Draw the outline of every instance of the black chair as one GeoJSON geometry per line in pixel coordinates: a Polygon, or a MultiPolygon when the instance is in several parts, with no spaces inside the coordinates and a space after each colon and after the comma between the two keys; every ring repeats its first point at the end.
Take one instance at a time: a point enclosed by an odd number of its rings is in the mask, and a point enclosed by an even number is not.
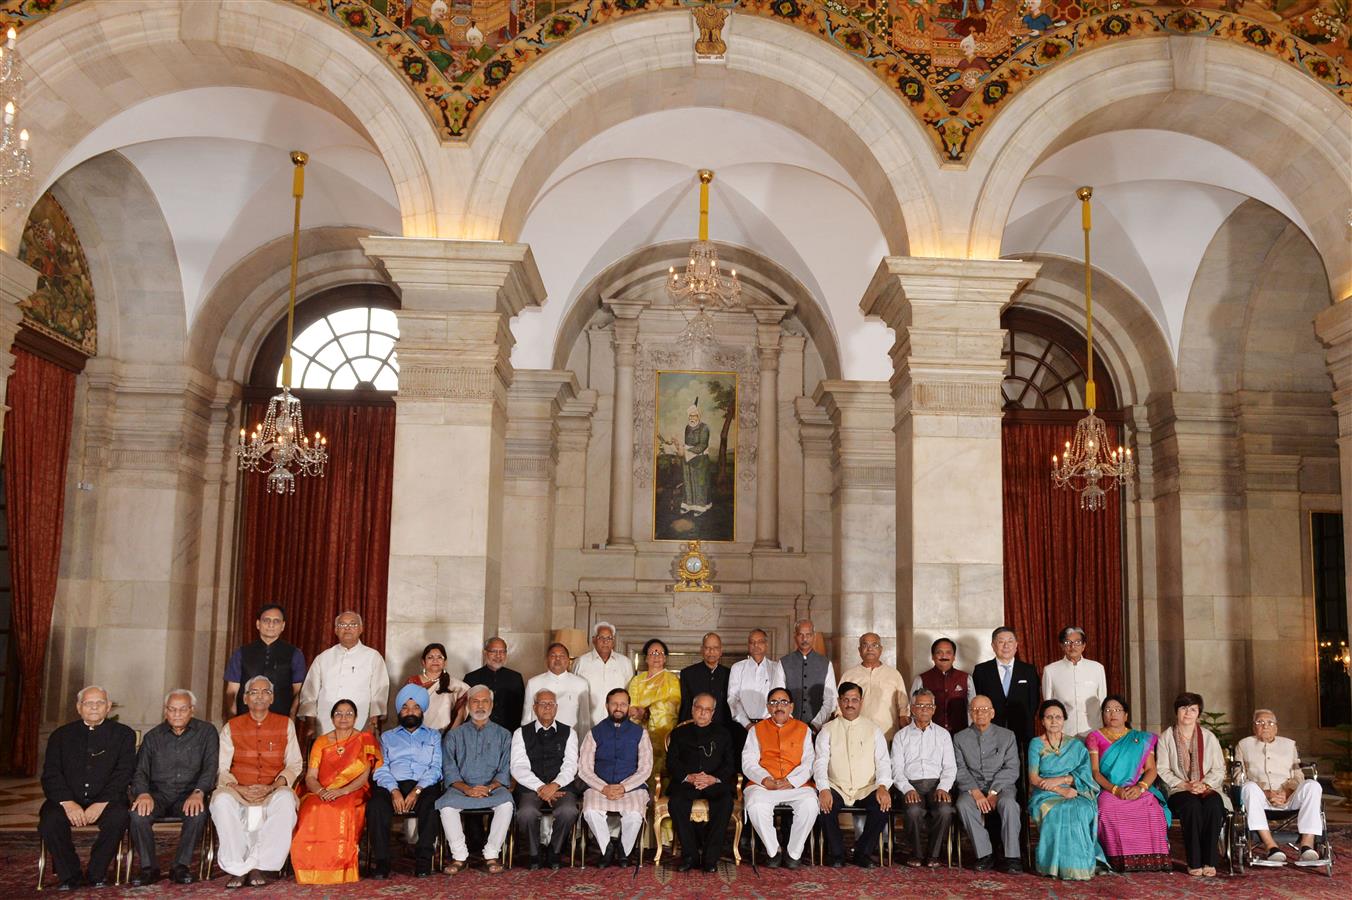
{"type": "MultiPolygon", "coordinates": [[[[888,813],[883,831],[879,834],[878,848],[879,864],[891,868],[892,862],[889,852],[892,842],[891,830],[892,826],[892,814],[888,813]]],[[[814,827],[812,845],[816,855],[814,858],[817,865],[824,865],[826,846],[825,837],[821,825],[817,823],[814,827]]],[[[843,805],[838,811],[838,815],[851,815],[852,824],[854,816],[862,816],[867,812],[863,807],[855,805],[843,805]]]]}
{"type": "MultiPolygon", "coordinates": [[[[441,872],[444,867],[445,846],[446,846],[439,819],[434,817],[432,823],[436,829],[433,851],[433,861],[434,871],[441,872]]],[[[402,833],[406,827],[407,821],[414,821],[416,815],[415,811],[403,812],[395,811],[393,815],[393,821],[396,825],[396,834],[402,833]]],[[[363,828],[359,854],[359,858],[365,862],[365,866],[370,866],[370,841],[369,828],[363,828]]]]}
{"type": "MultiPolygon", "coordinates": [[[[199,859],[197,867],[199,881],[209,881],[213,874],[217,844],[214,824],[208,811],[206,815],[206,821],[197,849],[199,859]]],[[[124,843],[126,856],[124,870],[129,881],[132,870],[135,854],[135,847],[129,840],[124,843]]],[[[161,830],[161,826],[175,826],[181,830],[182,824],[182,816],[166,816],[155,823],[153,830],[161,830]]]]}

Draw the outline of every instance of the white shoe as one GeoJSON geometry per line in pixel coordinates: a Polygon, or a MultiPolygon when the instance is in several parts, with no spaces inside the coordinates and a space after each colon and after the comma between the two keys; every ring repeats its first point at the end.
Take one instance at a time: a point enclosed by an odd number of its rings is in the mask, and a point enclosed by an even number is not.
{"type": "Polygon", "coordinates": [[[1296,863],[1297,866],[1321,866],[1326,864],[1326,861],[1316,849],[1312,848],[1302,848],[1300,856],[1296,863]]]}
{"type": "Polygon", "coordinates": [[[1280,847],[1273,847],[1269,851],[1261,848],[1255,852],[1251,863],[1253,866],[1274,867],[1278,867],[1286,865],[1288,861],[1286,854],[1280,847]]]}

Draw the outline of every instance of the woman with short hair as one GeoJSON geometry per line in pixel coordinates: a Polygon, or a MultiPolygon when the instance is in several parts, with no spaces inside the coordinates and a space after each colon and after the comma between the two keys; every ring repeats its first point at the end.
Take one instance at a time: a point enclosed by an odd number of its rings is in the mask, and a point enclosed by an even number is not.
{"type": "Polygon", "coordinates": [[[1174,700],[1176,723],[1161,734],[1158,746],[1158,770],[1160,779],[1167,786],[1169,808],[1181,819],[1189,876],[1215,877],[1218,858],[1218,840],[1228,802],[1224,794],[1225,763],[1219,741],[1199,722],[1204,700],[1198,693],[1184,692],[1174,700]]]}

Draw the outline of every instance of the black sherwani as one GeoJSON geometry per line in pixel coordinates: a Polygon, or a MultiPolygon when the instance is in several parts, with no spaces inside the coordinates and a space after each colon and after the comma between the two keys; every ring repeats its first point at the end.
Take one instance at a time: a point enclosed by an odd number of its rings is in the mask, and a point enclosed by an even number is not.
{"type": "Polygon", "coordinates": [[[734,802],[734,780],[737,769],[737,757],[729,731],[724,727],[713,724],[702,728],[691,722],[679,726],[671,733],[666,760],[669,782],[670,813],[683,856],[709,867],[715,865],[722,855],[726,839],[726,833],[734,802]],[[692,805],[697,800],[706,800],[709,807],[709,820],[702,842],[690,818],[692,805]],[[717,777],[719,781],[702,790],[685,781],[685,777],[701,772],[717,777]]]}
{"type": "Polygon", "coordinates": [[[92,728],[81,721],[71,722],[55,730],[49,738],[41,780],[46,799],[40,809],[38,830],[53,858],[58,879],[67,881],[79,878],[81,871],[73,841],[71,825],[61,804],[70,800],[85,808],[100,802],[108,803],[96,822],[99,834],[90,853],[88,875],[91,881],[103,881],[128,822],[129,810],[128,790],[136,762],[135,732],[125,725],[107,720],[92,728]]]}

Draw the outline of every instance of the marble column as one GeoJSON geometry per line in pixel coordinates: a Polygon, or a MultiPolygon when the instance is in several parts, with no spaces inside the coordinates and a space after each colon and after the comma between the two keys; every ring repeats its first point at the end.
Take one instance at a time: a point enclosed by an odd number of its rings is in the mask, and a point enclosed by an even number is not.
{"type": "Polygon", "coordinates": [[[924,665],[930,642],[941,633],[958,641],[960,661],[965,668],[988,653],[990,630],[1004,620],[1001,437],[1003,363],[1000,312],[1019,288],[1035,276],[1040,265],[1016,260],[973,260],[888,257],[883,260],[860,304],[866,314],[880,318],[895,331],[891,391],[895,407],[896,551],[897,629],[910,643],[899,650],[898,666],[909,673],[924,665]]]}
{"type": "MultiPolygon", "coordinates": [[[[38,272],[0,249],[0,400],[6,396],[7,381],[14,368],[14,357],[11,351],[15,337],[22,325],[22,311],[18,305],[36,290],[38,272]]],[[[0,405],[0,447],[3,441],[4,414],[9,406],[0,405]]]]}
{"type": "Polygon", "coordinates": [[[379,260],[401,292],[397,350],[401,372],[397,397],[386,657],[393,675],[409,672],[422,646],[431,639],[446,643],[449,671],[462,672],[480,666],[482,641],[498,630],[501,598],[503,504],[508,390],[512,381],[510,319],[524,308],[540,304],[545,291],[529,247],[521,244],[375,236],[361,239],[367,255],[379,260]]]}
{"type": "Polygon", "coordinates": [[[1339,465],[1343,527],[1346,591],[1348,610],[1347,620],[1352,623],[1352,297],[1345,298],[1322,311],[1315,319],[1315,326],[1318,337],[1326,347],[1327,364],[1334,384],[1333,401],[1338,423],[1339,465]]]}
{"type": "Polygon", "coordinates": [[[634,366],[637,354],[638,320],[647,303],[642,301],[608,299],[602,302],[614,315],[612,342],[615,361],[615,377],[611,429],[612,444],[610,486],[609,546],[633,547],[633,538],[634,366]]]}
{"type": "Polygon", "coordinates": [[[779,412],[778,372],[781,341],[781,321],[788,311],[783,308],[758,308],[751,309],[757,320],[757,345],[759,360],[759,413],[757,435],[756,535],[754,547],[758,549],[779,549],[779,452],[778,448],[779,412]]]}
{"type": "Polygon", "coordinates": [[[895,568],[890,560],[896,548],[896,508],[895,441],[892,433],[893,405],[886,382],[823,380],[813,393],[817,406],[824,408],[834,428],[831,440],[833,553],[833,634],[838,666],[849,669],[857,662],[856,649],[859,636],[870,631],[879,634],[883,642],[885,662],[895,665],[900,654],[898,643],[895,568]]]}

